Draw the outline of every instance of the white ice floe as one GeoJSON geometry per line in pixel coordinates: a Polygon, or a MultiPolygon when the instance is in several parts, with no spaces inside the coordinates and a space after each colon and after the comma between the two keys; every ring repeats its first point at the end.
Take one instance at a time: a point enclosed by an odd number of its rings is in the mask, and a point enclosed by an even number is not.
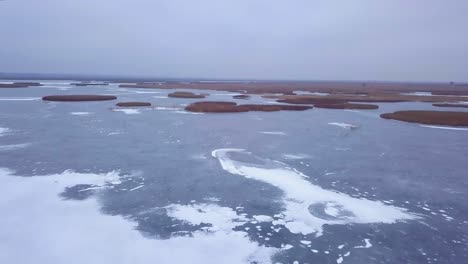
{"type": "Polygon", "coordinates": [[[438,129],[451,130],[468,131],[468,127],[454,127],[440,126],[424,125],[419,125],[422,127],[438,129]]]}
{"type": "Polygon", "coordinates": [[[258,245],[258,243],[251,241],[245,232],[239,232],[228,229],[236,224],[233,219],[243,219],[226,208],[204,205],[196,206],[192,209],[174,205],[171,209],[174,216],[197,222],[207,222],[213,225],[212,232],[202,231],[193,232],[191,237],[180,236],[162,240],[148,238],[135,229],[138,224],[123,217],[102,214],[97,198],[92,197],[84,200],[62,200],[59,195],[65,188],[81,184],[101,185],[120,181],[117,172],[101,174],[67,172],[47,176],[27,177],[11,176],[12,172],[0,168],[0,210],[2,214],[0,221],[0,263],[21,263],[80,264],[84,263],[95,264],[109,263],[118,264],[134,263],[138,264],[151,263],[169,264],[174,263],[203,263],[210,264],[225,263],[229,264],[248,263],[271,263],[271,257],[277,250],[258,245]],[[206,211],[205,215],[197,213],[199,208],[206,211]]]}
{"type": "Polygon", "coordinates": [[[323,225],[359,223],[389,223],[419,218],[415,215],[410,213],[405,209],[385,204],[379,201],[373,201],[362,198],[355,198],[343,193],[331,190],[327,190],[313,184],[307,180],[307,176],[289,167],[283,163],[257,157],[242,149],[217,149],[212,152],[212,156],[218,159],[223,169],[233,174],[260,181],[273,185],[283,191],[284,216],[280,219],[274,220],[273,224],[283,225],[293,233],[312,234],[321,235],[323,225]],[[233,153],[240,154],[257,161],[261,160],[261,166],[234,160],[229,157],[233,153]]]}
{"type": "Polygon", "coordinates": [[[122,112],[126,114],[139,114],[142,112],[138,109],[122,108],[117,108],[119,109],[114,109],[111,111],[118,112],[122,112]]]}
{"type": "Polygon", "coordinates": [[[327,123],[330,125],[338,126],[349,130],[358,128],[359,126],[351,124],[336,122],[327,123]]]}
{"type": "Polygon", "coordinates": [[[91,115],[91,113],[89,112],[72,112],[69,114],[73,115],[82,116],[91,115]]]}
{"type": "Polygon", "coordinates": [[[24,148],[30,145],[30,143],[23,143],[21,144],[4,145],[0,145],[0,151],[6,151],[20,149],[24,148]]]}
{"type": "Polygon", "coordinates": [[[285,132],[279,131],[261,131],[263,132],[259,132],[259,133],[271,135],[276,135],[285,136],[286,134],[285,132]]]}

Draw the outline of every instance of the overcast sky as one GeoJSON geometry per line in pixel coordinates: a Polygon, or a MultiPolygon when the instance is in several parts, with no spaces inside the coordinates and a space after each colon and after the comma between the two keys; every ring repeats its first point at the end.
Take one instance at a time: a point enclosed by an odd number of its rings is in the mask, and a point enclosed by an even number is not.
{"type": "Polygon", "coordinates": [[[440,81],[468,81],[468,0],[243,0],[15,0],[0,1],[0,72],[62,73],[136,76],[265,79],[349,80],[440,81]]]}

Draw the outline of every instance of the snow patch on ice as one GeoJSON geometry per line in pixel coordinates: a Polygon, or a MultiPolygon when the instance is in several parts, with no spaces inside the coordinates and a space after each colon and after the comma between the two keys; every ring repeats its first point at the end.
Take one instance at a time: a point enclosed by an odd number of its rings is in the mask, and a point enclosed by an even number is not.
{"type": "Polygon", "coordinates": [[[338,126],[344,129],[348,129],[349,130],[358,128],[359,126],[351,124],[345,123],[336,122],[327,123],[330,125],[338,126]]]}
{"type": "Polygon", "coordinates": [[[5,135],[11,131],[9,128],[6,128],[0,127],[0,137],[5,135]]]}
{"type": "Polygon", "coordinates": [[[163,110],[174,111],[181,110],[181,108],[171,107],[155,107],[156,110],[163,110]]]}
{"type": "Polygon", "coordinates": [[[309,158],[309,155],[305,154],[283,154],[282,156],[284,159],[297,160],[305,159],[309,158]]]}
{"type": "Polygon", "coordinates": [[[408,95],[423,96],[433,96],[432,92],[410,92],[408,93],[399,93],[402,95],[408,95]]]}
{"type": "Polygon", "coordinates": [[[372,244],[370,243],[370,239],[366,239],[368,238],[364,239],[365,245],[363,246],[356,246],[353,248],[368,248],[372,247],[372,244]]]}
{"type": "Polygon", "coordinates": [[[121,131],[117,132],[111,132],[107,134],[107,136],[116,135],[124,134],[124,132],[119,132],[121,131]]]}
{"type": "Polygon", "coordinates": [[[39,97],[18,97],[14,98],[0,98],[0,101],[36,101],[42,99],[39,97]]]}
{"type": "Polygon", "coordinates": [[[184,114],[199,115],[203,114],[205,113],[197,112],[191,112],[183,110],[180,110],[176,111],[173,113],[184,114]]]}
{"type": "Polygon", "coordinates": [[[286,134],[285,132],[279,131],[261,131],[263,132],[259,132],[259,133],[271,135],[276,135],[285,136],[286,134]]]}
{"type": "Polygon", "coordinates": [[[159,94],[163,92],[153,91],[142,91],[135,90],[131,91],[134,92],[138,94],[159,94]]]}
{"type": "Polygon", "coordinates": [[[201,231],[193,232],[191,237],[172,237],[166,240],[150,239],[136,230],[137,224],[123,217],[102,214],[98,200],[93,197],[83,200],[64,200],[59,197],[66,187],[71,187],[80,184],[102,185],[119,181],[119,176],[117,172],[101,174],[67,172],[47,176],[25,177],[13,176],[11,171],[0,169],[0,209],[3,213],[0,219],[0,246],[1,250],[0,263],[48,263],[55,264],[64,263],[75,264],[88,263],[92,264],[111,263],[117,264],[134,263],[204,263],[208,264],[223,263],[231,264],[244,263],[271,263],[271,256],[279,250],[262,246],[250,240],[245,232],[231,231],[230,228],[237,225],[236,220],[244,221],[242,217],[236,215],[231,209],[209,205],[199,205],[187,206],[173,205],[168,208],[174,216],[195,223],[206,222],[212,225],[211,232],[201,231]],[[205,212],[200,214],[199,209],[205,212]]]}
{"type": "Polygon", "coordinates": [[[468,127],[454,127],[440,126],[424,125],[419,125],[422,127],[438,129],[451,130],[468,131],[468,127]]]}
{"type": "Polygon", "coordinates": [[[273,218],[269,216],[265,215],[256,215],[252,217],[259,222],[269,222],[273,221],[273,218]]]}
{"type": "Polygon", "coordinates": [[[247,222],[249,220],[244,216],[238,215],[236,211],[228,207],[223,207],[213,204],[201,203],[203,204],[194,204],[186,205],[174,204],[166,207],[168,216],[187,222],[193,225],[209,224],[211,226],[207,229],[214,232],[217,231],[232,231],[232,229],[247,222]]]}
{"type": "Polygon", "coordinates": [[[406,209],[384,204],[380,201],[373,201],[362,198],[355,198],[343,193],[331,190],[327,190],[313,184],[307,180],[307,176],[278,161],[274,161],[257,157],[242,149],[217,149],[212,152],[212,156],[218,159],[223,169],[233,174],[268,183],[282,190],[284,194],[283,198],[284,210],[282,219],[274,220],[273,224],[283,224],[291,232],[297,234],[301,233],[305,235],[313,233],[321,236],[323,225],[359,223],[385,223],[390,224],[399,221],[418,219],[417,215],[409,213],[406,209]],[[261,166],[235,160],[230,157],[231,153],[242,154],[246,158],[263,161],[261,166]]]}
{"type": "Polygon", "coordinates": [[[0,145],[0,151],[6,151],[20,149],[24,148],[30,145],[30,143],[23,143],[21,144],[4,145],[0,145]]]}
{"type": "Polygon", "coordinates": [[[118,112],[122,112],[126,114],[139,114],[142,112],[138,109],[134,109],[124,108],[117,108],[119,109],[114,109],[111,111],[118,112]]]}
{"type": "Polygon", "coordinates": [[[133,188],[128,191],[131,192],[139,189],[144,187],[144,185],[140,185],[138,186],[133,188]]]}
{"type": "Polygon", "coordinates": [[[89,115],[92,113],[88,112],[72,112],[69,114],[73,115],[82,116],[89,115]]]}

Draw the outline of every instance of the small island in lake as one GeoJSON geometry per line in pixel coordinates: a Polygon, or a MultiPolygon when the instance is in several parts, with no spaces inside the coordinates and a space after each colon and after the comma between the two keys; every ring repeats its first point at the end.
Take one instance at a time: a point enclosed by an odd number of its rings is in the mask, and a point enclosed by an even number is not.
{"type": "Polygon", "coordinates": [[[431,111],[413,110],[409,110],[407,111],[399,111],[392,113],[386,113],[379,116],[385,119],[392,119],[407,122],[424,124],[431,125],[457,126],[468,126],[468,112],[431,111]]]}
{"type": "Polygon", "coordinates": [[[41,100],[48,101],[57,101],[68,102],[89,101],[99,101],[114,100],[118,98],[116,96],[104,95],[51,95],[49,96],[44,96],[41,100]]]}

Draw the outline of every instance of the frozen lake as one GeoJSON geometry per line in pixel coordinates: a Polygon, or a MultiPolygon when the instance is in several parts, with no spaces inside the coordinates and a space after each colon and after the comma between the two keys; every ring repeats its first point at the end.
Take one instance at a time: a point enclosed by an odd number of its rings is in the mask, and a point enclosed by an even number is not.
{"type": "MultiPolygon", "coordinates": [[[[399,110],[436,109],[429,103],[381,103],[378,110],[355,111],[320,109],[274,113],[258,112],[223,114],[200,114],[185,112],[183,107],[197,99],[166,98],[174,90],[119,88],[117,83],[106,86],[70,87],[67,81],[44,81],[45,87],[0,89],[0,263],[357,263],[464,263],[468,258],[468,165],[468,132],[381,119],[379,114],[399,110]],[[54,94],[99,94],[116,95],[119,100],[96,102],[43,102],[40,97],[54,94]],[[154,108],[116,109],[114,104],[122,101],[143,101],[152,103],[154,108]]],[[[259,96],[246,100],[232,100],[232,93],[199,90],[194,92],[211,94],[205,100],[245,103],[275,103],[259,96]]]]}

